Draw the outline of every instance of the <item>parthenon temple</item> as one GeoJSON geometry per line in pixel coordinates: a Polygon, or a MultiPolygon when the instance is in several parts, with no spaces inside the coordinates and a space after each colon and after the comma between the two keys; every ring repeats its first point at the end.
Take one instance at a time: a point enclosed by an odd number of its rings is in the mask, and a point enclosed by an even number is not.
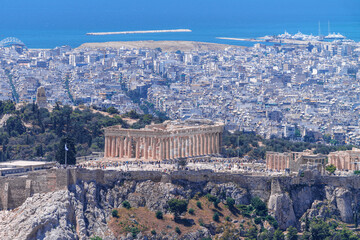
{"type": "Polygon", "coordinates": [[[162,160],[166,160],[207,155],[216,155],[220,153],[221,141],[224,124],[207,120],[188,120],[184,121],[166,121],[161,124],[157,124],[149,125],[141,129],[125,129],[118,125],[105,128],[105,149],[104,158],[110,158],[121,159],[154,160],[158,161],[162,160]]]}

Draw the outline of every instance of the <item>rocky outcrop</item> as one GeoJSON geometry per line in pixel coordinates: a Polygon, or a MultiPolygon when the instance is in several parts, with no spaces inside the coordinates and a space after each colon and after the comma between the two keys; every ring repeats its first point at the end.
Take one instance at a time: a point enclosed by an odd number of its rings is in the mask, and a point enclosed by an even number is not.
{"type": "Polygon", "coordinates": [[[296,218],[293,209],[293,205],[292,201],[287,193],[283,193],[279,194],[277,193],[272,195],[271,195],[269,200],[268,205],[269,212],[272,212],[279,224],[279,228],[282,229],[286,229],[287,227],[296,225],[296,218]]]}
{"type": "Polygon", "coordinates": [[[293,208],[293,203],[288,193],[284,192],[281,188],[280,182],[276,179],[273,179],[271,185],[271,194],[268,203],[268,208],[270,213],[275,217],[278,222],[279,226],[279,228],[284,229],[288,228],[287,227],[296,225],[296,219],[293,208]]]}
{"type": "Polygon", "coordinates": [[[342,188],[337,188],[336,190],[335,188],[334,194],[336,197],[336,205],[338,210],[339,210],[342,222],[351,223],[353,222],[353,218],[352,199],[352,194],[349,190],[342,188]]]}
{"type": "MultiPolygon", "coordinates": [[[[93,181],[79,181],[75,184],[70,185],[68,189],[45,193],[38,193],[29,198],[19,207],[13,210],[0,212],[0,236],[5,239],[88,239],[92,236],[99,236],[104,239],[116,239],[108,227],[109,215],[112,209],[121,207],[122,202],[126,200],[134,207],[145,207],[153,211],[162,211],[166,214],[168,200],[174,198],[189,199],[199,194],[204,195],[208,193],[216,196],[224,203],[228,197],[234,198],[236,204],[249,204],[252,197],[258,196],[268,203],[269,213],[275,217],[281,229],[285,229],[290,226],[300,226],[303,219],[321,218],[325,219],[333,217],[350,224],[353,220],[352,212],[360,195],[360,190],[350,188],[349,185],[338,187],[322,184],[312,184],[290,183],[288,179],[274,178],[261,193],[260,183],[255,187],[251,184],[242,184],[238,182],[187,181],[182,179],[172,180],[164,178],[158,181],[116,180],[110,184],[106,184],[93,181]]],[[[202,230],[188,234],[182,239],[197,239],[206,238],[213,234],[215,230],[206,226],[202,230]]],[[[167,236],[158,237],[150,236],[149,239],[174,238],[174,236],[167,236]]],[[[131,236],[123,236],[123,239],[131,239],[131,236]]]]}
{"type": "Polygon", "coordinates": [[[209,193],[213,195],[218,196],[222,201],[226,201],[226,198],[230,197],[234,199],[235,200],[235,204],[244,204],[246,205],[250,203],[250,195],[247,189],[241,187],[233,183],[216,184],[212,182],[210,182],[205,186],[204,191],[205,193],[209,193]]]}

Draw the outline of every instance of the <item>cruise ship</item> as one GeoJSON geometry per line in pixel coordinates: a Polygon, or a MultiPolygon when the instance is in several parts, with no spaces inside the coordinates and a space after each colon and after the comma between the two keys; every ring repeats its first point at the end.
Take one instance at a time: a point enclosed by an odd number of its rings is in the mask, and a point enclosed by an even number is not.
{"type": "Polygon", "coordinates": [[[335,34],[337,33],[333,33],[331,34],[327,34],[329,35],[325,36],[325,39],[345,39],[346,37],[339,33],[335,34]]]}

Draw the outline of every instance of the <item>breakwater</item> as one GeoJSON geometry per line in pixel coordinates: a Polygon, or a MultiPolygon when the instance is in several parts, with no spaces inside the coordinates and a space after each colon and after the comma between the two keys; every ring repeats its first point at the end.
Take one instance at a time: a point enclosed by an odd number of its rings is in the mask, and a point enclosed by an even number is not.
{"type": "Polygon", "coordinates": [[[129,34],[139,34],[156,33],[170,33],[187,32],[192,32],[192,30],[188,29],[171,29],[169,30],[153,30],[135,31],[128,31],[110,32],[96,32],[86,33],[86,35],[112,35],[129,34]]]}

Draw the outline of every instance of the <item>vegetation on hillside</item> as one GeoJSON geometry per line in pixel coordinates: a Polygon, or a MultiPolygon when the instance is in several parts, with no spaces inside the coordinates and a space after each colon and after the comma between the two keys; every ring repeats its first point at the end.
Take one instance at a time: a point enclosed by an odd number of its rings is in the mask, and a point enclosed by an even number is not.
{"type": "MultiPolygon", "coordinates": [[[[120,125],[124,128],[140,128],[153,122],[160,123],[165,120],[146,114],[138,114],[134,111],[121,116],[115,113],[109,116],[92,110],[91,108],[85,107],[82,109],[65,106],[57,103],[51,112],[44,108],[40,108],[34,103],[25,105],[18,110],[15,109],[15,105],[10,101],[0,101],[0,118],[6,114],[12,114],[11,116],[0,129],[0,161],[19,159],[39,159],[54,160],[56,155],[61,156],[64,154],[64,145],[59,143],[66,138],[66,142],[73,143],[75,147],[76,156],[82,156],[91,154],[93,152],[103,151],[104,143],[103,128],[115,125],[120,125]],[[136,120],[135,124],[129,125],[122,117],[130,117],[136,120]]],[[[71,159],[71,151],[69,156],[71,159]]]]}
{"type": "Polygon", "coordinates": [[[225,131],[223,135],[223,147],[222,151],[224,156],[229,157],[238,157],[248,156],[252,159],[265,159],[266,151],[282,152],[293,151],[297,152],[301,152],[307,149],[315,149],[314,153],[328,154],[331,152],[342,150],[349,150],[353,148],[353,145],[343,145],[339,146],[319,144],[312,143],[306,142],[296,142],[285,139],[265,139],[258,135],[252,132],[248,133],[237,131],[232,133],[225,131]]]}
{"type": "Polygon", "coordinates": [[[175,207],[177,210],[179,201],[185,201],[181,205],[181,213],[177,212],[181,218],[174,218],[169,214],[163,215],[162,212],[153,213],[148,209],[144,207],[136,208],[121,208],[112,210],[112,217],[109,222],[109,226],[117,238],[131,234],[135,239],[140,232],[144,236],[150,237],[156,235],[160,238],[166,236],[178,239],[191,232],[195,232],[199,230],[203,227],[207,228],[211,233],[211,239],[225,239],[268,240],[295,240],[299,239],[314,240],[326,239],[330,240],[334,239],[354,240],[359,238],[354,231],[350,230],[346,225],[334,218],[329,218],[325,221],[321,219],[308,219],[303,230],[291,226],[284,231],[278,228],[278,223],[268,212],[267,206],[260,198],[256,197],[252,199],[249,205],[235,205],[233,198],[227,198],[225,202],[219,202],[215,207],[214,202],[217,202],[218,197],[210,194],[203,196],[197,195],[193,198],[189,200],[184,200],[172,199],[168,202],[173,202],[169,208],[175,207]],[[185,211],[183,206],[187,205],[192,209],[191,213],[185,211]],[[161,213],[161,217],[157,216],[161,213]]]}

